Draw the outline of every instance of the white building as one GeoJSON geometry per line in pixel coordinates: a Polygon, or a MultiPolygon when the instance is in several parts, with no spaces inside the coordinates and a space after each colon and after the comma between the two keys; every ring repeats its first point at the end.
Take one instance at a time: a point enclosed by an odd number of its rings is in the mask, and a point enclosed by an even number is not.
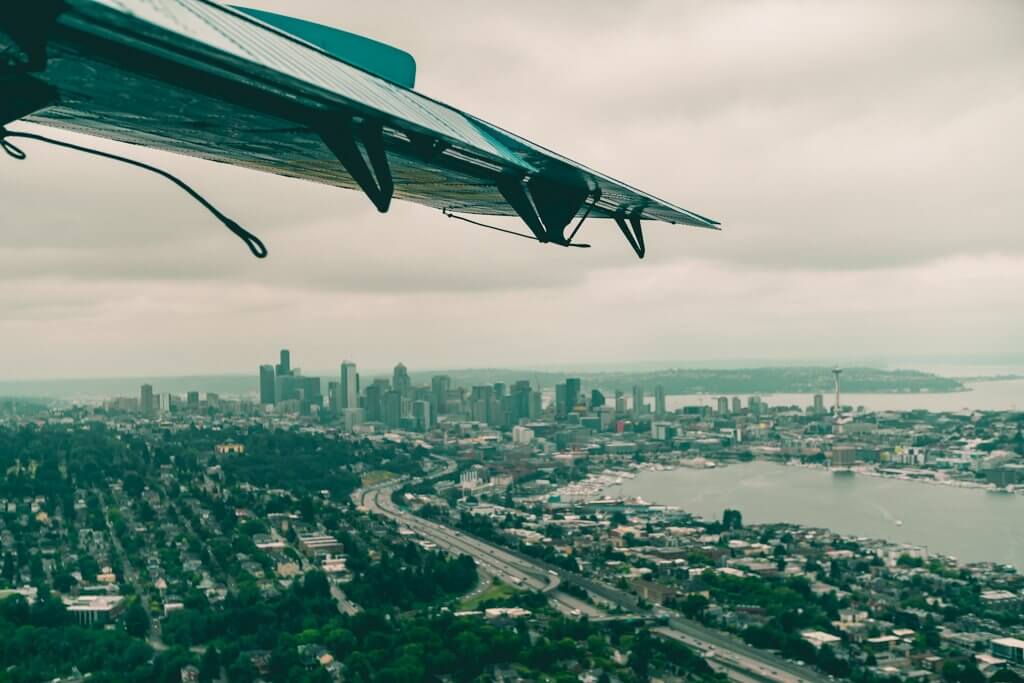
{"type": "Polygon", "coordinates": [[[1024,640],[1009,638],[1002,638],[991,640],[991,651],[993,655],[1017,664],[1024,664],[1024,640]]]}
{"type": "Polygon", "coordinates": [[[530,443],[534,437],[534,431],[526,427],[516,425],[512,429],[512,440],[515,445],[525,445],[530,443]]]}
{"type": "Polygon", "coordinates": [[[109,623],[119,615],[124,606],[124,597],[117,595],[85,595],[72,599],[67,597],[63,600],[68,613],[74,616],[80,625],[87,626],[95,624],[104,624],[109,623]]]}
{"type": "Polygon", "coordinates": [[[834,645],[841,642],[841,638],[823,631],[809,630],[801,633],[801,637],[817,649],[825,645],[834,645]]]}

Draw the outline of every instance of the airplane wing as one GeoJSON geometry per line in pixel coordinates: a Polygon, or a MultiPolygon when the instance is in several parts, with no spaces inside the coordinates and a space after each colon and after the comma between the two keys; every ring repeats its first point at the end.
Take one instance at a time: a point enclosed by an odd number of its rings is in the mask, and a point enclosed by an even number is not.
{"type": "Polygon", "coordinates": [[[263,171],[363,191],[381,212],[386,212],[393,197],[419,203],[450,213],[521,217],[537,241],[574,247],[571,223],[589,218],[613,218],[639,257],[645,253],[641,220],[715,229],[717,222],[647,194],[412,89],[416,65],[407,54],[350,34],[277,15],[233,8],[208,0],[6,0],[0,12],[0,127],[18,119],[263,171]]]}

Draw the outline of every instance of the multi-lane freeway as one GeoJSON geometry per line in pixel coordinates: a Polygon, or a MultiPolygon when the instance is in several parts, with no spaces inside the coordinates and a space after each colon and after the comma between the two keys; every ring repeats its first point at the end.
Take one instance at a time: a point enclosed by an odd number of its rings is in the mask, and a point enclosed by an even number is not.
{"type": "MultiPolygon", "coordinates": [[[[829,679],[813,669],[752,647],[732,635],[708,628],[672,610],[660,607],[653,609],[641,606],[636,596],[599,581],[560,568],[512,550],[501,547],[446,526],[418,517],[396,505],[391,495],[411,480],[403,477],[358,490],[353,496],[354,502],[372,513],[388,517],[449,553],[471,555],[483,572],[524,588],[545,592],[556,609],[575,615],[603,616],[604,612],[557,590],[561,581],[571,582],[582,587],[597,598],[637,616],[657,619],[661,624],[653,632],[689,645],[704,653],[715,667],[741,683],[829,683],[829,679]]],[[[441,472],[430,478],[445,476],[454,472],[455,462],[441,458],[445,465],[441,472]]]]}

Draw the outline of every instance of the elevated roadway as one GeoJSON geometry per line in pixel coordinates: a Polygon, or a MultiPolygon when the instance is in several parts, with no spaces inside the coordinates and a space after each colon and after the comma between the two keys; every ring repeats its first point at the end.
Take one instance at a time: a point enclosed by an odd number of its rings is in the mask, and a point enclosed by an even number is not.
{"type": "MultiPolygon", "coordinates": [[[[673,610],[660,607],[652,608],[641,606],[636,596],[605,583],[558,567],[511,549],[502,547],[441,524],[418,517],[396,505],[392,499],[393,493],[406,484],[421,482],[404,477],[355,491],[352,499],[368,511],[391,519],[401,526],[407,527],[446,552],[471,555],[485,571],[517,586],[547,593],[554,606],[564,612],[579,615],[600,616],[602,612],[557,590],[563,581],[578,585],[596,597],[628,613],[647,618],[655,618],[661,625],[651,630],[657,635],[679,641],[700,651],[718,669],[725,672],[734,680],[745,683],[830,683],[830,679],[814,669],[785,659],[770,652],[753,648],[733,635],[704,626],[673,610]]],[[[454,473],[455,463],[447,459],[441,459],[445,464],[441,472],[430,475],[431,480],[454,473]]]]}

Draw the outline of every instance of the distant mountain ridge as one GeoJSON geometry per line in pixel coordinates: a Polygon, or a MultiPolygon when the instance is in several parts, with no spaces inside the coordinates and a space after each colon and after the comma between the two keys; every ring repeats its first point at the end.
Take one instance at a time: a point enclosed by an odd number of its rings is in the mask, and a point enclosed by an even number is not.
{"type": "MultiPolygon", "coordinates": [[[[669,394],[827,393],[834,390],[832,367],[767,367],[742,369],[670,369],[643,371],[561,373],[502,369],[457,370],[446,372],[455,384],[465,386],[527,379],[543,387],[550,387],[570,376],[580,378],[585,387],[630,392],[633,386],[641,386],[649,392],[659,385],[669,394]]],[[[855,367],[843,369],[841,379],[842,391],[853,393],[900,393],[929,392],[942,393],[964,391],[965,387],[960,381],[930,373],[913,370],[885,370],[874,368],[855,367]]],[[[414,383],[425,383],[433,373],[411,373],[414,383]]]]}
{"type": "MultiPolygon", "coordinates": [[[[600,372],[560,372],[494,368],[421,371],[410,373],[415,384],[429,384],[431,377],[440,374],[449,375],[456,386],[470,386],[502,382],[509,384],[519,380],[529,380],[535,387],[550,388],[567,377],[579,377],[586,388],[630,392],[633,386],[640,386],[650,393],[660,384],[667,394],[723,394],[828,393],[834,390],[832,368],[807,366],[803,367],[770,367],[739,369],[680,368],[656,370],[600,372]]],[[[17,397],[43,397],[63,399],[97,399],[115,396],[136,396],[142,383],[152,384],[156,393],[184,394],[189,391],[214,392],[226,396],[256,396],[257,372],[250,374],[201,375],[185,376],[0,381],[0,396],[17,397]]],[[[841,379],[843,391],[849,393],[943,393],[965,391],[964,385],[959,380],[914,370],[885,370],[863,367],[851,367],[843,370],[841,379]]],[[[363,385],[387,374],[376,372],[362,375],[363,385]]],[[[326,381],[334,378],[333,374],[309,373],[314,376],[320,376],[326,391],[326,381]]]]}

